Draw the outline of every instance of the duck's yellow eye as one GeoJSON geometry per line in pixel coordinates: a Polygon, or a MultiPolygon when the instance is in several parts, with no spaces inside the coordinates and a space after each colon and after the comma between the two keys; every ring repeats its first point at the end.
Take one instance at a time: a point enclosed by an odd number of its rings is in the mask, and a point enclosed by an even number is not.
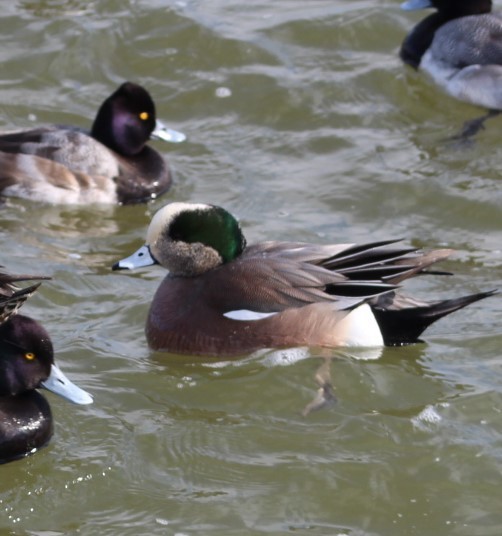
{"type": "Polygon", "coordinates": [[[149,114],[147,112],[143,112],[139,114],[140,119],[145,121],[146,120],[149,118],[149,114]]]}
{"type": "Polygon", "coordinates": [[[30,352],[29,352],[24,355],[24,356],[27,360],[31,361],[31,360],[35,359],[35,354],[30,352]]]}

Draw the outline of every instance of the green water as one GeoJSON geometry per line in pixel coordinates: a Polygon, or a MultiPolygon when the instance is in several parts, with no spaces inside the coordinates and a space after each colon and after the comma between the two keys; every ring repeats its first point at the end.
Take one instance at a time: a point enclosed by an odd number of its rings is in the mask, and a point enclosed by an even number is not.
{"type": "Polygon", "coordinates": [[[335,352],[331,368],[338,403],[302,418],[301,412],[316,394],[314,374],[324,359],[317,353],[298,361],[288,352],[217,364],[149,352],[142,332],[149,302],[164,273],[159,267],[130,274],[111,272],[110,265],[141,245],[150,215],[168,199],[220,203],[240,218],[249,242],[266,239],[345,242],[403,237],[414,246],[454,247],[458,254],[443,265],[456,277],[417,279],[410,286],[416,294],[430,299],[502,287],[502,213],[500,119],[493,119],[472,145],[457,148],[443,142],[481,111],[454,101],[402,65],[396,55],[402,38],[420,16],[399,11],[398,2],[332,0],[239,2],[235,0],[140,1],[20,0],[3,4],[0,22],[0,128],[9,129],[47,122],[89,125],[100,102],[124,80],[140,81],[152,92],[161,119],[190,137],[180,146],[154,145],[166,155],[177,174],[173,190],[150,206],[116,207],[52,207],[11,199],[0,209],[2,262],[12,272],[35,271],[54,276],[25,307],[25,312],[42,321],[54,340],[59,364],[72,379],[96,397],[93,406],[75,406],[47,393],[57,423],[51,444],[30,458],[0,466],[0,534],[22,536],[91,535],[225,535],[298,534],[369,536],[500,536],[502,532],[502,473],[501,299],[495,296],[443,320],[427,331],[426,344],[384,351],[378,361],[363,361],[335,352]]]}

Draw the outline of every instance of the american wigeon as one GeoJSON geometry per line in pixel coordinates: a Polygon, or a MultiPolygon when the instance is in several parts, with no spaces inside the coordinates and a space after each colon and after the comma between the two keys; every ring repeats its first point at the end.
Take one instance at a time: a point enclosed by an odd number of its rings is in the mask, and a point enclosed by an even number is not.
{"type": "Polygon", "coordinates": [[[408,0],[402,4],[403,9],[409,10],[427,8],[434,8],[438,10],[421,21],[405,39],[400,50],[400,56],[406,63],[417,69],[427,72],[438,85],[455,98],[490,109],[488,114],[467,124],[474,133],[481,128],[485,119],[498,113],[502,108],[502,14],[491,13],[492,5],[491,0],[408,0]]]}
{"type": "Polygon", "coordinates": [[[174,353],[213,356],[237,356],[260,349],[302,346],[331,347],[397,345],[415,343],[426,327],[441,317],[493,293],[484,292],[449,300],[428,302],[404,296],[396,286],[405,279],[425,272],[430,265],[449,256],[452,250],[437,250],[424,253],[409,247],[396,246],[394,241],[361,244],[314,245],[294,242],[264,242],[248,246],[236,219],[221,207],[203,204],[173,203],[163,207],[154,215],[147,232],[146,244],[131,256],[116,263],[112,269],[129,269],[158,263],[170,271],[154,296],[146,324],[146,337],[151,348],[174,353]]]}
{"type": "Polygon", "coordinates": [[[77,404],[90,404],[93,397],[72,383],[68,379],[54,363],[53,348],[49,335],[39,323],[32,319],[16,313],[22,304],[36,291],[40,283],[21,289],[15,284],[21,281],[48,278],[26,275],[14,276],[1,272],[0,277],[0,464],[28,455],[45,445],[53,434],[53,419],[48,401],[35,389],[43,387],[77,404]]]}
{"type": "Polygon", "coordinates": [[[166,162],[160,154],[145,143],[151,138],[174,142],[184,141],[185,136],[178,132],[168,129],[156,119],[155,105],[149,93],[139,85],[126,82],[104,101],[99,110],[90,131],[75,127],[54,125],[8,133],[0,134],[0,195],[26,198],[38,201],[75,204],[95,203],[130,203],[145,202],[167,191],[171,183],[171,175],[166,162]]]}

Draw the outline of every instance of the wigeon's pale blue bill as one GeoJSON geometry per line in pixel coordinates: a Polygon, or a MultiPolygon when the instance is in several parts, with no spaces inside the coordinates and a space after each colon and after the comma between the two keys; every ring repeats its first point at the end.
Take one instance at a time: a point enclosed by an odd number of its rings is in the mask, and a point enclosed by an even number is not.
{"type": "Polygon", "coordinates": [[[157,261],[153,258],[147,245],[145,245],[140,248],[134,253],[130,256],[119,261],[112,266],[112,270],[128,269],[132,269],[157,264],[157,261]]]}

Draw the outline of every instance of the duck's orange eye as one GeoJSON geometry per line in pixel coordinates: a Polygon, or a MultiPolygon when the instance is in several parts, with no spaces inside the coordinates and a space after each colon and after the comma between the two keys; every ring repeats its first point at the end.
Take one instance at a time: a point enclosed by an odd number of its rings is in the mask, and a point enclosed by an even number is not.
{"type": "Polygon", "coordinates": [[[29,352],[24,355],[24,356],[27,360],[31,361],[31,360],[35,359],[35,354],[30,352],[29,352]]]}
{"type": "Polygon", "coordinates": [[[149,118],[149,114],[147,112],[143,112],[139,114],[140,119],[145,121],[146,120],[149,118]]]}

